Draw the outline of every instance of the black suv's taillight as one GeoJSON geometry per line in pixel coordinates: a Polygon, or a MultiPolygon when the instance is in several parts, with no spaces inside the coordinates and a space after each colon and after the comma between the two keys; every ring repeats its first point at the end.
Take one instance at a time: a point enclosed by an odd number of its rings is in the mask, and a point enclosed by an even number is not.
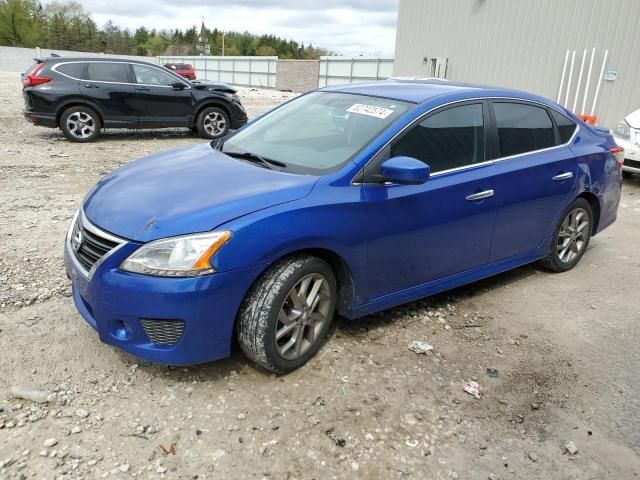
{"type": "Polygon", "coordinates": [[[37,85],[47,83],[52,80],[52,78],[38,75],[39,71],[44,67],[44,63],[36,63],[26,75],[23,79],[23,88],[37,85]]]}

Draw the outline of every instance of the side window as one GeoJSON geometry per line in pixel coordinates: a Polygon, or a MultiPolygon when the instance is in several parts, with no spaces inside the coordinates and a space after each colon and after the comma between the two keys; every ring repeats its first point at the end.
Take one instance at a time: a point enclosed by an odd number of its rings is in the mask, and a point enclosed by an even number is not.
{"type": "Polygon", "coordinates": [[[56,66],[56,71],[73,78],[78,79],[87,79],[87,63],[68,63],[56,66]]]}
{"type": "Polygon", "coordinates": [[[577,127],[576,123],[572,120],[566,116],[552,109],[550,110],[558,129],[560,140],[560,144],[565,144],[570,140],[574,133],[577,127]]]}
{"type": "Polygon", "coordinates": [[[505,157],[542,149],[555,146],[555,137],[553,124],[545,108],[525,104],[497,102],[493,104],[497,125],[500,153],[500,157],[505,157]]]}
{"type": "Polygon", "coordinates": [[[398,156],[409,156],[420,160],[429,165],[432,173],[481,162],[485,160],[484,149],[484,125],[482,104],[471,104],[450,108],[434,114],[412,129],[398,140],[391,148],[391,157],[398,156]]]}
{"type": "Polygon", "coordinates": [[[135,78],[137,83],[141,84],[163,86],[170,86],[178,80],[170,74],[164,72],[158,68],[137,64],[132,64],[135,78]]]}
{"type": "Polygon", "coordinates": [[[87,67],[89,80],[109,82],[129,83],[128,74],[128,69],[127,64],[123,63],[95,62],[89,62],[87,67]]]}

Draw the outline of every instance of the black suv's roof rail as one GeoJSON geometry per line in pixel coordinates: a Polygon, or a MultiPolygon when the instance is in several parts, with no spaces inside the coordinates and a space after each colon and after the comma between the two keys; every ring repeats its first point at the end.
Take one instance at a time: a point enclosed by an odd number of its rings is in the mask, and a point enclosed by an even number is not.
{"type": "MultiPolygon", "coordinates": [[[[136,58],[114,57],[94,56],[86,57],[64,56],[57,56],[55,57],[52,56],[48,57],[35,57],[34,61],[40,62],[61,61],[103,61],[132,62],[151,65],[156,66],[160,66],[156,63],[152,63],[151,61],[146,61],[140,60],[136,58]]],[[[154,57],[148,57],[151,59],[154,57]]]]}

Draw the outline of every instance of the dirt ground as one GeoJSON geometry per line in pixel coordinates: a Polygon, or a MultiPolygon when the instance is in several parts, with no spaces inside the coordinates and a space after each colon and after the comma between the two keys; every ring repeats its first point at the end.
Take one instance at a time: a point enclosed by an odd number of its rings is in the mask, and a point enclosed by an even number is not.
{"type": "MultiPolygon", "coordinates": [[[[302,369],[278,378],[247,362],[236,348],[230,359],[192,368],[173,368],[145,363],[102,344],[74,309],[62,259],[63,239],[71,217],[87,191],[102,175],[135,158],[172,147],[203,141],[187,131],[135,132],[110,131],[94,144],[80,145],[66,142],[59,131],[35,127],[21,119],[22,100],[18,74],[0,74],[0,479],[130,477],[180,479],[354,479],[635,479],[640,473],[640,327],[640,256],[640,176],[626,181],[618,222],[593,239],[588,253],[574,271],[553,275],[533,265],[354,322],[338,319],[322,352],[302,369]],[[40,404],[14,397],[11,388],[24,387],[51,392],[48,401],[40,404]],[[485,389],[479,400],[463,391],[463,382],[475,378],[485,389]],[[417,354],[407,348],[413,340],[428,341],[434,348],[430,354],[417,354]]],[[[252,117],[291,96],[287,93],[244,89],[240,93],[252,117]]]]}

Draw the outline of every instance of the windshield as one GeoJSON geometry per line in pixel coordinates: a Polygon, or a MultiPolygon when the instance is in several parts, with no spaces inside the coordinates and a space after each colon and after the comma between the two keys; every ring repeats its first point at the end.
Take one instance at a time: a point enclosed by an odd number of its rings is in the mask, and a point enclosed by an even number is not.
{"type": "Polygon", "coordinates": [[[301,97],[285,105],[244,128],[224,142],[223,152],[238,153],[246,152],[283,163],[287,172],[314,174],[323,174],[337,169],[344,165],[396,119],[410,108],[411,104],[394,100],[358,95],[330,92],[314,92],[301,97]]]}

